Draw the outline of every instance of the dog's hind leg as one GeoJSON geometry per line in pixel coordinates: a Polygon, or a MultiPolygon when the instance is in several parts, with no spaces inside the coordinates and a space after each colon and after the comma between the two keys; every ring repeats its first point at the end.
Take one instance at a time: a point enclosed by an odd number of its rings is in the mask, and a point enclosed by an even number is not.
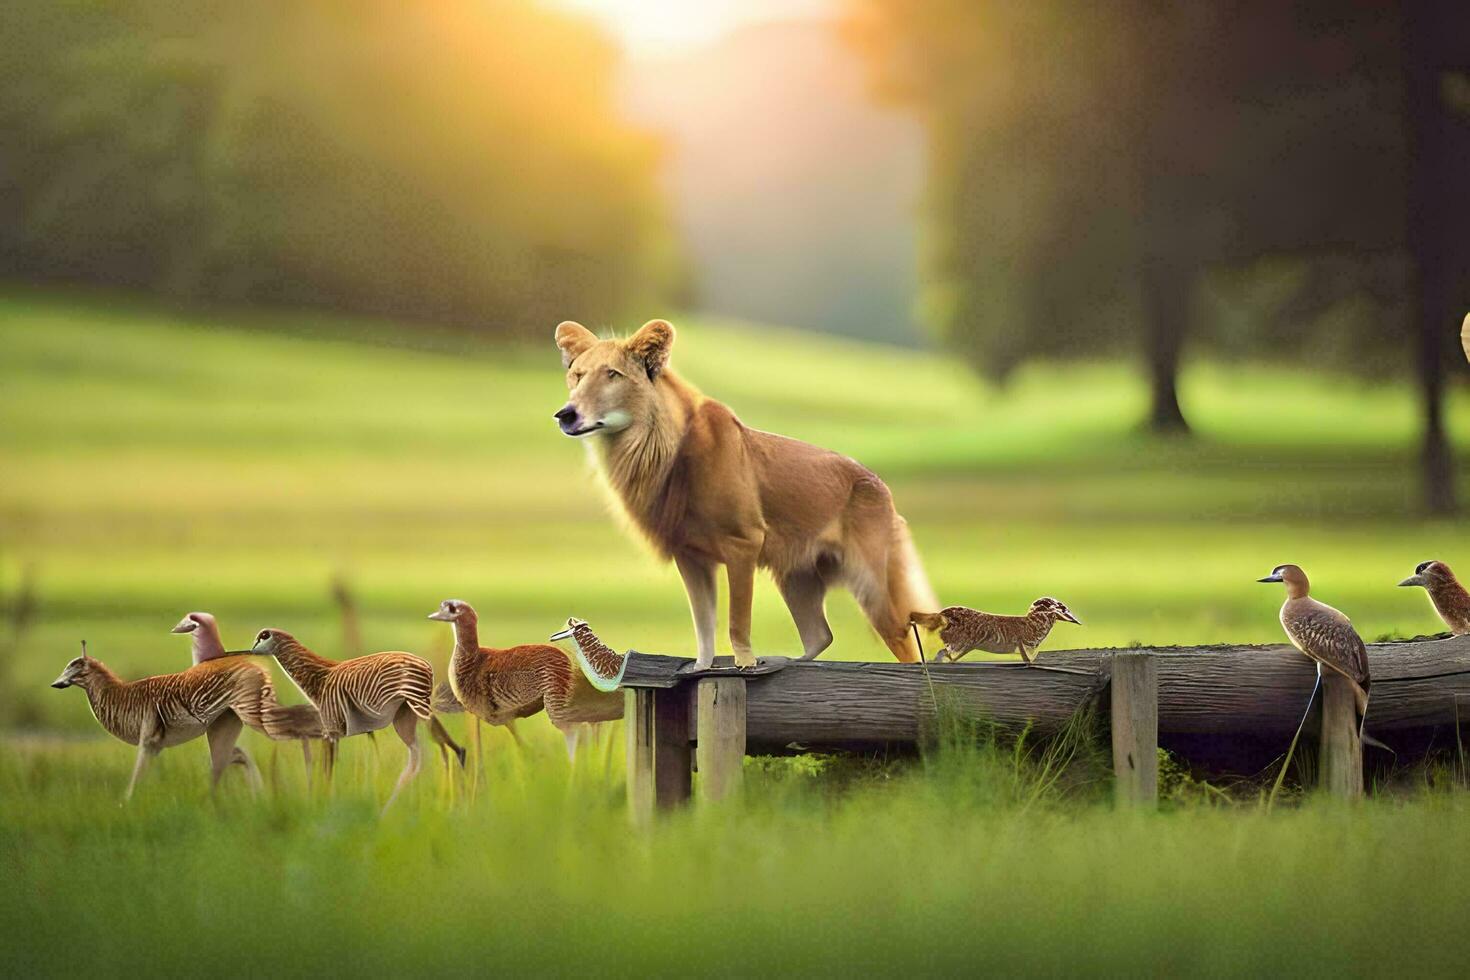
{"type": "Polygon", "coordinates": [[[756,662],[752,650],[750,637],[755,576],[760,547],[759,541],[743,541],[738,545],[731,547],[726,560],[729,606],[729,631],[735,663],[739,667],[754,667],[756,662]]]}
{"type": "Polygon", "coordinates": [[[777,579],[778,588],[786,603],[798,630],[803,647],[803,660],[813,660],[831,645],[833,636],[823,608],[826,586],[819,574],[814,571],[798,571],[777,579]]]}

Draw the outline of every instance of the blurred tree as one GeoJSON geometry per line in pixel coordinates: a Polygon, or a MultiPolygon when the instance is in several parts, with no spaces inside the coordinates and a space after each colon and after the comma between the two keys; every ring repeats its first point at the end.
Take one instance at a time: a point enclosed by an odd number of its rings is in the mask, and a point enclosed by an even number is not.
{"type": "Polygon", "coordinates": [[[1352,360],[1365,373],[1380,372],[1422,321],[1420,375],[1426,390],[1426,501],[1437,510],[1452,500],[1448,454],[1439,420],[1439,379],[1450,334],[1442,307],[1465,304],[1467,237],[1447,235],[1450,214],[1463,214],[1466,161],[1464,120],[1452,116],[1442,92],[1451,71],[1470,62],[1464,5],[1441,0],[1396,5],[1357,0],[1267,0],[1177,4],[1140,0],[1093,4],[1064,0],[1018,4],[996,0],[857,0],[850,30],[875,64],[880,91],[919,106],[930,125],[929,246],[922,306],[939,336],[996,379],[1030,356],[1076,356],[1117,349],[1136,335],[1144,353],[1152,396],[1148,424],[1155,431],[1185,431],[1175,379],[1207,270],[1256,266],[1273,257],[1296,256],[1291,294],[1276,306],[1286,332],[1254,331],[1262,346],[1245,350],[1234,337],[1207,338],[1241,353],[1309,355],[1320,362],[1352,360]],[[1310,336],[1303,325],[1331,306],[1336,337],[1310,336]],[[1432,52],[1413,42],[1420,32],[1435,39],[1432,52]],[[1406,315],[1416,301],[1424,315],[1406,315]]]}
{"type": "Polygon", "coordinates": [[[644,311],[668,295],[678,269],[664,208],[656,187],[657,146],[621,121],[614,105],[614,56],[600,34],[580,20],[516,0],[451,0],[429,4],[335,0],[177,3],[166,0],[19,0],[0,11],[0,209],[0,270],[12,276],[120,284],[193,299],[318,305],[348,311],[454,323],[503,334],[536,334],[565,316],[603,322],[644,311]]]}

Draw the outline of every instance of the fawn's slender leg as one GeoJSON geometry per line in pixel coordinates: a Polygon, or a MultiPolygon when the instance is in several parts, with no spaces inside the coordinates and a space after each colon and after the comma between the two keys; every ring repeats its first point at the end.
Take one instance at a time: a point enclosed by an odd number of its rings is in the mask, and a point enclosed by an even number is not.
{"type": "Polygon", "coordinates": [[[145,722],[138,742],[138,751],[133,771],[123,800],[124,804],[131,799],[138,780],[145,767],[161,749],[160,743],[161,739],[156,727],[156,723],[145,722]]]}
{"type": "Polygon", "coordinates": [[[383,808],[385,812],[392,804],[402,789],[418,772],[420,767],[421,751],[417,738],[418,717],[405,702],[400,708],[394,719],[393,728],[408,749],[408,758],[396,784],[383,808]]]}

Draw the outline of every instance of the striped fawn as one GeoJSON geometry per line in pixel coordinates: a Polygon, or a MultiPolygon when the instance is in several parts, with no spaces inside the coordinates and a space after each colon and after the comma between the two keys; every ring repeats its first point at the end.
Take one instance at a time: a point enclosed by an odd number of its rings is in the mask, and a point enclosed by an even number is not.
{"type": "Polygon", "coordinates": [[[453,750],[463,767],[466,751],[455,743],[432,712],[431,699],[434,686],[432,667],[416,655],[400,652],[378,653],[338,662],[319,656],[282,630],[264,629],[257,635],[252,652],[274,657],[296,685],[319,711],[326,745],[326,771],[329,782],[335,765],[338,740],[349,736],[376,731],[391,725],[408,749],[408,760],[383,809],[390,807],[403,787],[419,773],[422,753],[417,738],[418,721],[428,722],[434,741],[453,750]]]}
{"type": "Polygon", "coordinates": [[[574,760],[579,736],[583,724],[614,720],[623,717],[623,696],[596,689],[571,663],[565,651],[548,644],[530,644],[500,649],[478,645],[478,618],[474,608],[461,600],[446,600],[427,618],[452,624],[456,640],[449,671],[453,693],[468,711],[494,725],[504,725],[544,709],[550,721],[565,737],[569,755],[574,760]]]}
{"type": "MultiPolygon", "coordinates": [[[[312,759],[310,740],[324,737],[318,711],[310,704],[283,706],[272,697],[269,703],[262,706],[262,722],[266,733],[274,740],[298,740],[301,745],[309,784],[311,779],[312,759]]],[[[212,614],[205,612],[191,612],[171,629],[170,633],[190,636],[192,661],[196,664],[226,656],[249,655],[249,651],[227,652],[221,640],[216,618],[212,614]]]]}
{"type": "Polygon", "coordinates": [[[253,789],[260,787],[260,777],[251,758],[235,744],[244,723],[263,731],[262,706],[275,701],[268,671],[242,656],[213,659],[179,673],[154,676],[130,682],[119,679],[103,663],[87,654],[84,643],[82,655],[70,661],[51,687],[62,689],[77,685],[85,691],[91,710],[104,729],[120,740],[138,747],[135,765],[123,801],[129,800],[147,763],[162,750],[206,735],[210,750],[213,789],[230,763],[242,763],[253,789]]]}
{"type": "Polygon", "coordinates": [[[1025,616],[1011,616],[988,613],[960,606],[947,607],[936,613],[913,613],[910,621],[926,629],[937,631],[944,645],[933,658],[933,663],[942,663],[946,658],[954,662],[973,650],[1000,654],[1019,653],[1025,663],[1030,663],[1034,654],[1058,620],[1081,625],[1079,621],[1063,603],[1049,596],[1034,600],[1025,616]]]}

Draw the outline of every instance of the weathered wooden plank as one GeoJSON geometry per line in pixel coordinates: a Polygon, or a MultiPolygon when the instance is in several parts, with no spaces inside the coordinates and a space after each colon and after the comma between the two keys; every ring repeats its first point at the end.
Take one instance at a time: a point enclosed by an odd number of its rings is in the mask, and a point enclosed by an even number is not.
{"type": "Polygon", "coordinates": [[[746,680],[738,677],[711,677],[698,680],[697,738],[699,769],[699,799],[706,802],[720,801],[740,792],[743,782],[743,762],[746,751],[747,697],[746,680]]]}
{"type": "Polygon", "coordinates": [[[833,662],[795,663],[777,675],[750,681],[747,699],[747,739],[753,748],[777,751],[791,745],[812,747],[918,741],[936,723],[935,699],[949,711],[1014,727],[1032,723],[1041,730],[1053,730],[1068,720],[1082,703],[1099,692],[1106,678],[1102,670],[1079,673],[1050,671],[1009,664],[981,664],[927,668],[921,665],[833,662]]]}
{"type": "Polygon", "coordinates": [[[716,657],[711,668],[697,671],[692,669],[693,661],[687,658],[628,651],[628,662],[622,683],[622,687],[669,688],[702,677],[717,676],[753,677],[778,672],[793,662],[792,657],[760,657],[753,668],[737,668],[732,656],[716,657]]]}
{"type": "MultiPolygon", "coordinates": [[[[1031,722],[1042,731],[1057,728],[1105,684],[1109,659],[1121,651],[1156,655],[1160,736],[1227,736],[1274,740],[1291,738],[1316,678],[1313,662],[1287,645],[1083,650],[1042,652],[1037,668],[1011,663],[972,661],[931,666],[833,661],[791,661],[777,672],[748,678],[747,737],[752,751],[778,751],[794,747],[855,747],[916,742],[935,719],[935,698],[955,710],[1013,727],[1031,722]]],[[[1373,685],[1367,728],[1379,738],[1404,730],[1454,725],[1467,710],[1456,711],[1456,699],[1470,707],[1470,638],[1466,636],[1368,645],[1373,685]]],[[[689,659],[630,653],[625,685],[666,688],[682,683],[678,671],[689,659]]]]}
{"type": "Polygon", "coordinates": [[[624,719],[627,759],[626,782],[629,818],[636,826],[643,826],[651,822],[654,811],[654,691],[630,688],[625,691],[625,715],[624,719]]]}
{"type": "Polygon", "coordinates": [[[654,805],[661,810],[671,809],[687,802],[691,794],[691,779],[692,757],[690,742],[690,690],[683,686],[667,689],[655,689],[648,692],[653,698],[653,763],[654,805]]]}
{"type": "Polygon", "coordinates": [[[1342,799],[1356,799],[1362,796],[1364,787],[1362,746],[1359,738],[1356,699],[1352,684],[1345,678],[1332,671],[1325,671],[1323,676],[1319,768],[1319,786],[1327,792],[1342,799]]]}
{"type": "Polygon", "coordinates": [[[1120,805],[1153,807],[1158,804],[1158,678],[1155,655],[1145,653],[1121,652],[1114,656],[1111,671],[1111,728],[1115,783],[1115,798],[1120,805]]]}

